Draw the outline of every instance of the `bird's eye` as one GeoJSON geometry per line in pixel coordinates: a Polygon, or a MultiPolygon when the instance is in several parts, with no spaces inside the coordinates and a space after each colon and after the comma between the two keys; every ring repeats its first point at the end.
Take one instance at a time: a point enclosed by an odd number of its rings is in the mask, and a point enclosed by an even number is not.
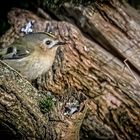
{"type": "Polygon", "coordinates": [[[50,45],[51,43],[50,39],[49,41],[48,39],[45,43],[46,45],[50,45]]]}

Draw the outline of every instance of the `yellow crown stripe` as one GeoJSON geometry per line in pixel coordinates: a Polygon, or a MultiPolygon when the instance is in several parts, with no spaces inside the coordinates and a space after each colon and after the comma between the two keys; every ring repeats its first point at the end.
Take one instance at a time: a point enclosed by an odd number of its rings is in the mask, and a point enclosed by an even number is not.
{"type": "Polygon", "coordinates": [[[57,38],[54,34],[46,32],[37,32],[39,33],[43,33],[55,39],[57,38]]]}

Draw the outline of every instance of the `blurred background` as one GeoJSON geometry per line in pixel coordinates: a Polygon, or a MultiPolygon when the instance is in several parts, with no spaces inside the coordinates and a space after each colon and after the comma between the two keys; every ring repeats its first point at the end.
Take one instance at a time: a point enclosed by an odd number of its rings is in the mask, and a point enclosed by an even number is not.
{"type": "MultiPolygon", "coordinates": [[[[50,6],[54,6],[54,5],[59,7],[60,5],[61,7],[61,3],[68,2],[72,2],[76,4],[88,4],[93,0],[30,0],[32,1],[25,0],[12,0],[14,1],[8,0],[4,0],[0,6],[0,32],[0,36],[5,33],[10,26],[8,23],[7,17],[7,13],[9,12],[12,7],[17,7],[27,9],[33,11],[35,10],[35,7],[41,7],[43,9],[49,8],[50,6]]],[[[140,10],[140,0],[125,0],[131,5],[138,10],[140,10]]]]}

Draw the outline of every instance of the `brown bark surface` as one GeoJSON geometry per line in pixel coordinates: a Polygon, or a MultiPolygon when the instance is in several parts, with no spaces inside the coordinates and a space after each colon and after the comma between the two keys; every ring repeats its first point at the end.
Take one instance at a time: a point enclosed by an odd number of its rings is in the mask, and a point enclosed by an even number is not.
{"type": "MultiPolygon", "coordinates": [[[[136,11],[127,5],[114,0],[103,3],[96,3],[93,5],[86,7],[75,7],[65,3],[57,15],[58,18],[62,20],[64,19],[70,22],[59,22],[48,19],[42,19],[27,11],[19,9],[13,9],[9,14],[9,20],[12,26],[8,32],[0,39],[3,44],[3,47],[10,43],[20,35],[24,35],[20,31],[27,21],[34,20],[34,31],[45,31],[49,28],[59,37],[63,40],[65,40],[70,43],[58,50],[55,61],[50,71],[33,82],[37,90],[42,91],[41,96],[45,96],[48,91],[55,95],[56,95],[58,103],[48,116],[43,116],[39,110],[36,98],[39,95],[32,92],[28,95],[28,87],[27,91],[17,82],[21,80],[17,75],[12,77],[12,72],[8,71],[11,76],[6,82],[6,73],[4,69],[10,70],[1,63],[0,76],[4,78],[4,80],[0,79],[0,91],[3,96],[0,100],[0,105],[5,106],[10,112],[3,113],[4,108],[1,109],[0,115],[2,122],[7,121],[15,127],[20,132],[26,136],[29,134],[24,133],[30,129],[33,138],[38,139],[44,138],[51,139],[68,139],[75,140],[79,139],[79,130],[81,139],[102,139],[125,140],[140,140],[140,86],[138,81],[139,77],[139,43],[140,33],[139,16],[136,11]],[[69,116],[64,116],[64,111],[66,103],[72,100],[78,100],[80,104],[80,108],[79,111],[69,116]],[[137,76],[135,79],[127,67],[123,72],[124,64],[124,60],[129,57],[127,63],[137,76]],[[13,102],[16,106],[17,113],[8,105],[12,103],[10,99],[14,100],[13,102]],[[24,117],[24,119],[19,120],[20,115],[24,117]],[[29,108],[34,105],[34,111],[29,108]],[[19,112],[25,112],[24,116],[19,112]],[[36,117],[36,121],[32,116],[32,115],[36,117]],[[24,123],[29,124],[27,127],[24,123]],[[77,25],[80,29],[80,30],[75,26],[77,25]],[[17,127],[21,125],[21,129],[17,127]],[[19,80],[16,81],[15,77],[19,80]],[[135,55],[131,55],[137,52],[135,55]],[[24,91],[20,91],[21,88],[24,91]]],[[[33,89],[29,83],[25,87],[28,85],[29,89],[33,89]]],[[[21,81],[22,84],[27,82],[21,81]]]]}

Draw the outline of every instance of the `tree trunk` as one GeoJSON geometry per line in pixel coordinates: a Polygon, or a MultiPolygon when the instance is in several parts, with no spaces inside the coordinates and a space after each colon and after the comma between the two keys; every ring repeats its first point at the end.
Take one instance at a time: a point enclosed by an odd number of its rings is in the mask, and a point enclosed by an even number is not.
{"type": "Polygon", "coordinates": [[[22,36],[21,29],[29,21],[34,21],[33,28],[34,32],[51,30],[54,34],[63,40],[67,40],[68,44],[58,50],[55,61],[49,72],[39,78],[31,84],[28,82],[16,72],[1,62],[0,65],[0,94],[1,96],[0,101],[1,109],[0,116],[1,124],[6,128],[12,130],[12,133],[26,139],[68,139],[72,140],[83,139],[96,139],[129,140],[140,140],[140,85],[138,81],[140,76],[139,61],[139,51],[140,25],[139,16],[135,10],[125,3],[122,3],[116,0],[109,0],[111,1],[95,2],[91,5],[86,7],[80,6],[77,7],[66,3],[61,7],[59,11],[53,11],[57,18],[69,21],[67,22],[54,21],[51,17],[46,14],[47,19],[40,18],[28,11],[19,9],[13,9],[8,16],[11,27],[0,40],[4,47],[13,42],[18,36],[22,36]],[[43,115],[39,109],[39,101],[46,96],[48,92],[55,96],[56,103],[53,109],[48,113],[43,115]],[[78,102],[78,110],[74,113],[65,115],[68,104],[78,102]],[[125,64],[128,66],[124,69],[125,64]]]}

